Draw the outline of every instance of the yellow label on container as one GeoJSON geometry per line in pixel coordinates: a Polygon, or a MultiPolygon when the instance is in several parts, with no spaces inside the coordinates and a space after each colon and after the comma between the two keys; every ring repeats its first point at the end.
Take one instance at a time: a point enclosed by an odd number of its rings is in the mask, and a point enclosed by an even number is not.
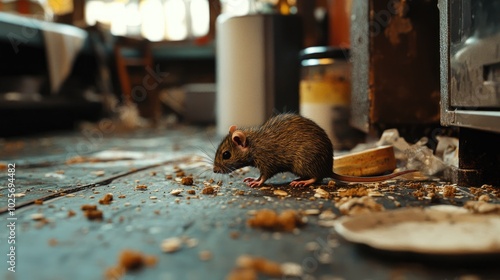
{"type": "Polygon", "coordinates": [[[335,81],[337,82],[325,81],[300,81],[300,103],[320,103],[344,106],[349,106],[350,102],[350,84],[347,82],[335,81]]]}

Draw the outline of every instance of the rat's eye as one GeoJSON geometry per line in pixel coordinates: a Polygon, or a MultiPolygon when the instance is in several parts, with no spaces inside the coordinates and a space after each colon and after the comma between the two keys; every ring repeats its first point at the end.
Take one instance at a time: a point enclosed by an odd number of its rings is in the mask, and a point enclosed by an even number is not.
{"type": "Polygon", "coordinates": [[[229,159],[231,157],[231,153],[229,151],[225,151],[222,156],[224,160],[225,159],[229,159]]]}

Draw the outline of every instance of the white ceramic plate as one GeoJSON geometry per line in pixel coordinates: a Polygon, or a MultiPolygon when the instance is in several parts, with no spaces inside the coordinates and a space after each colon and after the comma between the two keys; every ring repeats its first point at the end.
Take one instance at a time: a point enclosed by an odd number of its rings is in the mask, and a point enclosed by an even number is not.
{"type": "Polygon", "coordinates": [[[336,231],[347,240],[356,243],[364,244],[377,249],[401,252],[410,252],[426,254],[452,255],[463,254],[500,254],[500,215],[487,215],[464,213],[463,208],[450,206],[438,208],[408,208],[349,217],[347,216],[339,219],[335,226],[336,231]]]}

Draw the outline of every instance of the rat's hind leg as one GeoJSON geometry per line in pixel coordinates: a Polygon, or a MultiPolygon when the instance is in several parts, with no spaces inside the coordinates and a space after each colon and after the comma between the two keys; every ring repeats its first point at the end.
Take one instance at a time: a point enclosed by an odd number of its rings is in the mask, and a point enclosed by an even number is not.
{"type": "Polygon", "coordinates": [[[266,180],[266,178],[262,176],[255,178],[248,177],[243,180],[247,185],[247,186],[252,187],[260,187],[266,180]]]}
{"type": "Polygon", "coordinates": [[[308,179],[306,180],[302,178],[298,178],[300,179],[292,180],[294,181],[290,182],[290,186],[295,187],[301,187],[308,186],[316,182],[318,180],[315,178],[308,179]]]}

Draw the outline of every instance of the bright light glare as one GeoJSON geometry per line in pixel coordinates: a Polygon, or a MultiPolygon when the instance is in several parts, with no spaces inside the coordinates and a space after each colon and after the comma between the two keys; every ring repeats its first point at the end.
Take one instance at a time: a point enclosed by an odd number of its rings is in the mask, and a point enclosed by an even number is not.
{"type": "Polygon", "coordinates": [[[188,34],[186,16],[186,8],[185,4],[183,0],[165,0],[165,17],[166,35],[166,39],[175,41],[176,40],[181,40],[186,39],[188,34]]]}
{"type": "Polygon", "coordinates": [[[165,21],[164,15],[162,12],[162,5],[160,0],[146,0],[141,2],[140,7],[140,11],[142,15],[142,23],[141,32],[143,36],[147,39],[151,41],[159,41],[163,39],[165,32],[165,25],[163,24],[165,21]]]}
{"type": "Polygon", "coordinates": [[[92,1],[88,1],[85,6],[85,20],[88,25],[91,26],[95,25],[98,20],[101,16],[102,12],[104,9],[104,3],[100,1],[96,1],[94,0],[92,1]]]}
{"type": "Polygon", "coordinates": [[[112,34],[119,36],[123,36],[127,34],[127,20],[125,16],[126,14],[126,9],[124,3],[117,2],[113,2],[116,4],[114,5],[113,6],[112,13],[111,30],[110,30],[112,34]]]}
{"type": "Polygon", "coordinates": [[[210,14],[210,9],[209,4],[207,0],[191,0],[190,7],[191,21],[192,35],[196,37],[200,37],[207,34],[209,30],[210,14]]]}

